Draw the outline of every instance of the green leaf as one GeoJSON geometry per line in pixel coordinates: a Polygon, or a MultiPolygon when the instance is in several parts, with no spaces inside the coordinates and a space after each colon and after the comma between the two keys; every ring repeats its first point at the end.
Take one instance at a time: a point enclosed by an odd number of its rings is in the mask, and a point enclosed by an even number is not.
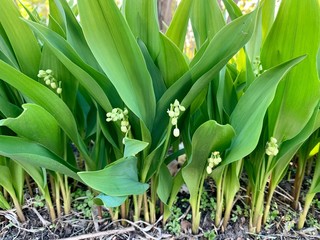
{"type": "Polygon", "coordinates": [[[157,4],[157,0],[126,0],[124,10],[125,8],[125,15],[127,22],[131,29],[131,30],[135,37],[141,39],[146,45],[153,60],[157,59],[160,49],[160,32],[158,23],[157,4]]]}
{"type": "Polygon", "coordinates": [[[185,37],[187,32],[189,20],[189,18],[192,7],[194,1],[190,0],[182,0],[178,6],[175,12],[172,20],[167,30],[165,35],[179,48],[182,53],[183,50],[185,41],[185,37]]]}
{"type": "Polygon", "coordinates": [[[42,146],[36,143],[29,140],[17,137],[0,135],[0,155],[10,158],[15,161],[21,164],[27,163],[36,167],[41,167],[57,172],[64,174],[73,178],[79,181],[81,181],[76,173],[78,170],[59,157],[42,146]]]}
{"type": "Polygon", "coordinates": [[[185,73],[189,70],[189,68],[184,57],[182,53],[175,44],[168,39],[165,35],[161,35],[161,51],[157,59],[157,64],[162,74],[165,84],[168,88],[173,84],[185,73]]]}
{"type": "Polygon", "coordinates": [[[138,181],[137,162],[137,158],[132,156],[130,157],[120,159],[103,169],[98,171],[94,171],[78,172],[78,174],[83,181],[90,187],[110,196],[122,196],[143,194],[148,188],[148,184],[143,184],[138,181]]]}
{"type": "Polygon", "coordinates": [[[127,157],[134,156],[145,149],[149,144],[149,143],[133,139],[129,138],[126,138],[124,139],[125,143],[124,157],[127,157]]]}
{"type": "Polygon", "coordinates": [[[297,135],[304,127],[311,117],[320,97],[320,84],[317,72],[316,60],[319,47],[320,37],[320,19],[319,15],[320,9],[319,1],[310,1],[304,2],[298,1],[282,0],[280,8],[277,17],[263,46],[261,54],[261,62],[264,68],[269,68],[292,58],[306,54],[308,56],[305,60],[289,73],[279,85],[274,99],[268,111],[268,124],[270,136],[274,137],[280,142],[290,139],[297,135]]]}
{"type": "Polygon", "coordinates": [[[223,152],[227,148],[228,148],[235,133],[233,129],[230,125],[221,125],[213,120],[209,120],[201,125],[195,132],[192,138],[192,153],[188,161],[187,166],[182,169],[182,175],[185,182],[190,192],[190,201],[192,202],[196,200],[198,196],[198,192],[200,187],[201,180],[205,173],[205,169],[208,164],[207,160],[211,152],[216,151],[223,152]]]}
{"type": "Polygon", "coordinates": [[[104,0],[92,1],[80,0],[78,3],[81,21],[85,36],[92,51],[98,62],[117,90],[120,96],[124,102],[132,112],[142,119],[146,125],[150,130],[153,123],[155,114],[155,97],[151,78],[148,72],[146,64],[138,45],[122,15],[114,1],[102,1],[104,0]]]}
{"type": "Polygon", "coordinates": [[[0,178],[0,186],[1,186],[9,193],[12,198],[17,198],[14,187],[13,186],[13,179],[10,170],[7,166],[4,166],[0,165],[0,173],[1,171],[0,178]]]}
{"type": "Polygon", "coordinates": [[[241,16],[242,16],[242,12],[241,10],[233,0],[222,0],[231,19],[233,20],[241,16]]]}
{"type": "Polygon", "coordinates": [[[155,141],[153,142],[158,142],[168,122],[163,120],[167,118],[167,113],[166,111],[176,98],[181,101],[183,97],[182,106],[189,107],[193,101],[201,92],[211,82],[213,77],[220,71],[234,54],[239,51],[250,38],[254,27],[254,13],[252,13],[239,18],[222,28],[209,43],[205,50],[190,71],[187,72],[168,89],[157,103],[157,114],[154,126],[153,134],[155,141]],[[190,90],[193,81],[195,84],[192,90],[190,90]]]}
{"type": "Polygon", "coordinates": [[[76,123],[72,113],[62,100],[54,93],[45,86],[37,82],[18,71],[7,64],[1,61],[0,62],[0,78],[14,87],[24,94],[37,104],[43,107],[47,111],[55,118],[59,125],[76,145],[82,153],[87,161],[87,164],[91,164],[91,160],[88,155],[86,148],[83,142],[78,133],[76,123]]]}
{"type": "Polygon", "coordinates": [[[95,204],[100,206],[103,205],[107,208],[113,207],[117,207],[121,205],[121,204],[125,202],[125,200],[129,197],[125,196],[110,196],[103,194],[99,194],[98,196],[93,199],[95,200],[93,200],[95,204]]]}
{"type": "Polygon", "coordinates": [[[62,138],[60,130],[56,120],[46,110],[39,106],[35,104],[25,104],[22,106],[24,110],[22,114],[16,118],[9,118],[0,120],[0,126],[6,126],[8,127],[20,136],[31,140],[39,143],[43,145],[52,151],[59,156],[61,156],[63,151],[62,138]]]}
{"type": "Polygon", "coordinates": [[[218,3],[217,0],[203,0],[199,1],[194,1],[191,16],[191,21],[193,29],[198,51],[208,38],[209,42],[215,35],[225,24],[225,22],[218,3]]]}
{"type": "Polygon", "coordinates": [[[29,27],[20,19],[20,14],[18,10],[13,1],[9,0],[1,0],[0,17],[0,22],[6,32],[7,35],[21,70],[23,72],[30,77],[36,77],[38,70],[40,59],[40,48],[36,39],[29,27]]]}
{"type": "Polygon", "coordinates": [[[165,164],[162,164],[160,168],[159,175],[159,180],[157,190],[157,194],[162,202],[165,203],[167,203],[171,193],[173,182],[173,181],[172,177],[168,168],[165,164]]]}
{"type": "Polygon", "coordinates": [[[304,59],[304,57],[300,57],[284,63],[265,72],[256,79],[249,87],[243,96],[241,97],[230,118],[231,124],[236,133],[236,137],[234,138],[225,158],[221,165],[225,165],[241,159],[253,151],[258,142],[262,128],[264,116],[275,95],[278,84],[285,74],[289,72],[293,67],[304,59]]]}
{"type": "Polygon", "coordinates": [[[4,197],[1,191],[0,192],[0,209],[8,210],[12,208],[11,207],[10,205],[4,197]]]}

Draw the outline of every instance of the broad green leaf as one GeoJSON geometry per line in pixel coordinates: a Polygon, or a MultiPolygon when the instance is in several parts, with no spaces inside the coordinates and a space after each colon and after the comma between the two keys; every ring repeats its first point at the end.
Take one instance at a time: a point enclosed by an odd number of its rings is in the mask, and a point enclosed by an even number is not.
{"type": "Polygon", "coordinates": [[[192,7],[194,1],[190,0],[182,0],[178,6],[175,12],[172,20],[165,34],[180,50],[181,51],[183,51],[185,41],[185,37],[187,32],[189,20],[189,18],[192,7]]]}
{"type": "Polygon", "coordinates": [[[192,153],[188,161],[187,166],[182,169],[182,175],[185,182],[190,192],[190,196],[191,202],[197,199],[201,181],[206,170],[205,170],[208,163],[207,161],[211,152],[216,151],[222,152],[228,148],[235,133],[233,129],[230,125],[221,125],[213,120],[209,120],[201,125],[195,132],[192,138],[192,153]]]}
{"type": "Polygon", "coordinates": [[[0,93],[0,112],[2,112],[5,117],[17,117],[22,111],[19,107],[14,104],[13,104],[9,102],[4,98],[3,98],[0,93]]]}
{"type": "Polygon", "coordinates": [[[168,168],[165,164],[162,164],[160,168],[159,175],[159,181],[158,183],[157,194],[162,202],[165,203],[167,203],[171,193],[173,182],[173,181],[172,177],[168,168]]]}
{"type": "Polygon", "coordinates": [[[0,155],[10,158],[15,161],[23,165],[24,163],[32,165],[36,167],[41,167],[57,172],[64,174],[73,178],[79,181],[81,181],[76,173],[78,170],[59,157],[42,146],[36,143],[29,140],[17,137],[8,136],[0,135],[0,155]]]}
{"type": "Polygon", "coordinates": [[[241,16],[242,16],[242,12],[241,10],[233,0],[222,0],[231,19],[233,20],[241,16]]]}
{"type": "Polygon", "coordinates": [[[16,118],[9,118],[0,120],[0,126],[6,126],[13,130],[17,135],[21,136],[41,144],[49,149],[59,156],[62,156],[63,149],[62,138],[59,126],[55,118],[44,109],[38,105],[29,103],[31,104],[25,104],[22,106],[24,110],[22,114],[16,118]]]}
{"type": "Polygon", "coordinates": [[[124,157],[127,157],[134,156],[145,149],[149,144],[149,143],[133,139],[129,138],[125,138],[124,140],[125,142],[124,157]]]}
{"type": "Polygon", "coordinates": [[[66,32],[66,38],[67,40],[74,49],[84,61],[85,62],[96,69],[99,69],[99,66],[92,53],[85,39],[83,32],[79,23],[68,4],[68,2],[64,0],[55,0],[55,3],[59,6],[58,8],[61,14],[65,20],[66,32]]]}
{"type": "Polygon", "coordinates": [[[107,208],[113,207],[117,207],[121,205],[128,197],[129,196],[110,196],[103,194],[99,194],[98,196],[93,199],[95,200],[93,200],[96,205],[102,205],[106,207],[107,208]]]}
{"type": "Polygon", "coordinates": [[[13,1],[9,0],[1,0],[0,3],[1,6],[0,11],[0,23],[3,27],[7,35],[22,72],[23,72],[30,77],[36,77],[38,70],[40,59],[40,48],[36,39],[32,32],[29,28],[20,18],[20,14],[18,10],[13,1]]]}
{"type": "Polygon", "coordinates": [[[141,183],[138,181],[137,162],[137,158],[132,156],[130,157],[120,159],[103,169],[98,171],[94,171],[78,172],[78,174],[83,181],[90,187],[110,196],[122,196],[143,194],[148,188],[148,184],[141,183]]]}
{"type": "Polygon", "coordinates": [[[304,127],[311,117],[320,96],[320,83],[317,74],[316,61],[320,40],[320,6],[318,1],[308,1],[304,2],[298,1],[282,0],[280,8],[277,17],[263,46],[261,54],[261,61],[264,68],[266,69],[293,58],[299,56],[306,54],[308,55],[306,59],[288,74],[280,84],[277,90],[276,95],[268,111],[268,124],[270,136],[274,137],[280,142],[290,139],[297,135],[304,127]]]}
{"type": "Polygon", "coordinates": [[[114,1],[106,1],[100,0],[96,1],[80,0],[78,3],[82,27],[87,41],[92,51],[98,62],[117,90],[120,96],[124,102],[132,112],[142,119],[146,125],[150,130],[153,123],[155,114],[155,97],[151,78],[148,72],[147,67],[142,54],[137,43],[120,11],[114,1]]]}
{"type": "Polygon", "coordinates": [[[10,205],[4,197],[1,191],[0,192],[0,209],[8,210],[12,208],[11,207],[10,205]]]}
{"type": "Polygon", "coordinates": [[[135,37],[141,39],[145,44],[153,60],[157,59],[160,49],[160,32],[158,23],[157,2],[156,0],[125,0],[125,15],[127,22],[131,29],[131,30],[135,37]]]}
{"type": "Polygon", "coordinates": [[[9,40],[0,22],[0,50],[1,58],[6,59],[7,62],[11,65],[17,68],[19,68],[18,62],[17,61],[14,55],[14,53],[9,40]]]}
{"type": "Polygon", "coordinates": [[[262,0],[260,4],[262,8],[262,43],[265,40],[274,22],[275,13],[276,7],[276,0],[262,0]]]}
{"type": "Polygon", "coordinates": [[[293,138],[289,140],[284,142],[280,145],[279,152],[276,158],[272,163],[268,171],[272,171],[272,180],[270,186],[275,188],[279,184],[282,179],[284,175],[288,165],[298,150],[301,146],[308,138],[314,131],[320,127],[320,123],[319,118],[320,116],[318,107],[316,108],[313,115],[302,131],[297,135],[293,138]]]}
{"type": "Polygon", "coordinates": [[[154,139],[158,142],[162,134],[168,123],[169,122],[162,120],[168,118],[166,111],[173,102],[177,99],[180,101],[184,98],[183,106],[189,107],[193,100],[202,90],[208,86],[214,76],[221,70],[234,54],[238,52],[250,38],[254,25],[254,14],[248,14],[241,17],[222,28],[209,43],[201,57],[195,64],[190,71],[187,72],[167,90],[157,104],[157,114],[153,132],[154,139]],[[189,94],[188,92],[192,85],[192,79],[195,84],[189,94]]]}
{"type": "Polygon", "coordinates": [[[143,54],[147,65],[147,67],[152,78],[153,83],[153,87],[155,92],[156,101],[158,101],[166,90],[167,89],[163,79],[163,77],[160,71],[157,66],[156,66],[145,45],[140,39],[138,39],[138,43],[143,54]]]}
{"type": "Polygon", "coordinates": [[[225,165],[241,159],[253,151],[257,144],[262,130],[263,120],[267,110],[273,99],[279,82],[293,67],[304,59],[304,57],[300,57],[284,63],[265,72],[256,79],[249,87],[243,96],[241,97],[230,118],[231,124],[236,133],[236,137],[234,138],[225,158],[221,165],[225,165]]]}
{"type": "Polygon", "coordinates": [[[191,21],[195,37],[195,39],[197,46],[198,51],[207,39],[210,41],[215,35],[225,24],[225,22],[218,3],[217,0],[203,0],[199,1],[194,1],[194,2],[191,14],[191,21]]]}
{"type": "Polygon", "coordinates": [[[16,198],[17,198],[14,187],[13,186],[13,179],[10,170],[7,166],[0,165],[0,173],[1,171],[0,178],[0,186],[1,186],[9,193],[11,197],[16,198]]]}
{"type": "Polygon", "coordinates": [[[52,51],[74,76],[78,79],[80,83],[90,94],[103,108],[106,112],[112,110],[111,102],[115,106],[120,106],[121,102],[119,101],[119,97],[115,89],[108,79],[103,75],[95,70],[84,62],[66,40],[51,30],[39,24],[31,22],[27,22],[35,32],[41,36],[46,42],[52,51]]]}
{"type": "Polygon", "coordinates": [[[0,60],[0,78],[14,87],[20,91],[28,97],[37,104],[43,107],[47,111],[55,118],[59,125],[65,132],[69,137],[77,146],[87,161],[87,164],[92,164],[87,152],[87,150],[84,144],[77,131],[76,123],[72,113],[62,100],[54,93],[46,87],[23,74],[0,60]]]}
{"type": "Polygon", "coordinates": [[[188,64],[187,64],[185,59],[182,53],[174,43],[164,35],[161,34],[161,51],[157,59],[157,64],[162,74],[166,87],[168,88],[173,84],[185,73],[189,70],[188,64]]]}

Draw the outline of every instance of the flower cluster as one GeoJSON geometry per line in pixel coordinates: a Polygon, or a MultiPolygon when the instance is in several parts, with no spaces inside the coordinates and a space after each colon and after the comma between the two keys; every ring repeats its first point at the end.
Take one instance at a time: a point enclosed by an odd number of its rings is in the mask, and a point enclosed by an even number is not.
{"type": "Polygon", "coordinates": [[[125,138],[129,132],[131,127],[129,123],[128,114],[128,109],[126,108],[123,110],[119,108],[115,108],[111,110],[113,111],[107,113],[106,116],[107,117],[106,120],[107,122],[114,121],[112,122],[120,121],[121,126],[121,130],[124,134],[125,132],[125,138]]]}
{"type": "Polygon", "coordinates": [[[261,60],[260,62],[260,57],[258,56],[253,60],[252,64],[253,64],[252,68],[253,66],[253,71],[256,77],[260,76],[264,71],[262,67],[261,60]]]}
{"type": "Polygon", "coordinates": [[[218,151],[214,151],[213,153],[212,151],[210,158],[208,158],[208,165],[206,169],[207,173],[210,174],[212,173],[212,169],[219,164],[222,160],[219,152],[218,151]]]}
{"type": "Polygon", "coordinates": [[[48,70],[39,70],[39,72],[37,76],[40,78],[42,78],[46,85],[50,86],[52,89],[56,89],[57,94],[61,94],[62,90],[61,83],[61,81],[57,81],[54,77],[53,75],[53,71],[50,69],[46,69],[48,70]]]}
{"type": "Polygon", "coordinates": [[[266,147],[266,154],[270,156],[275,156],[277,155],[279,151],[277,141],[277,139],[273,137],[271,137],[269,142],[267,142],[266,147]]]}
{"type": "Polygon", "coordinates": [[[185,111],[185,107],[181,105],[180,104],[178,100],[176,99],[173,104],[170,104],[170,109],[167,110],[167,112],[169,116],[171,119],[171,124],[175,127],[173,131],[173,135],[176,137],[179,137],[180,133],[180,130],[179,130],[177,125],[178,121],[178,117],[180,116],[180,112],[181,112],[185,111]]]}

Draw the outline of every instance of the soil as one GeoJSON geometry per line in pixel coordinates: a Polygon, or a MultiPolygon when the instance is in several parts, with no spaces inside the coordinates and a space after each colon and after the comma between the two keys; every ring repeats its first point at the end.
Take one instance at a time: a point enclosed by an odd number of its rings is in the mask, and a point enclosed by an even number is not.
{"type": "MultiPolygon", "coordinates": [[[[27,220],[24,224],[18,221],[14,211],[0,211],[0,240],[21,240],[25,239],[32,240],[66,239],[70,240],[87,239],[167,239],[208,239],[206,234],[210,230],[213,234],[211,239],[234,239],[238,240],[255,239],[320,239],[320,209],[313,207],[309,214],[314,222],[309,221],[305,228],[299,231],[295,230],[295,224],[298,220],[299,214],[290,207],[290,197],[289,193],[292,185],[292,180],[288,181],[283,181],[277,189],[271,211],[272,217],[267,225],[263,229],[260,234],[250,234],[248,230],[249,211],[246,205],[246,195],[245,188],[241,190],[236,198],[234,208],[229,225],[223,232],[221,227],[216,227],[211,217],[212,210],[208,209],[203,210],[200,230],[198,235],[193,235],[191,232],[190,208],[187,201],[188,197],[188,193],[184,192],[180,192],[177,207],[181,209],[181,215],[178,221],[180,232],[171,232],[161,225],[161,216],[156,224],[152,225],[141,221],[135,223],[128,220],[124,222],[117,221],[113,222],[107,217],[100,219],[97,215],[97,209],[94,205],[92,209],[92,215],[90,218],[86,217],[78,210],[73,209],[69,215],[65,215],[57,219],[53,225],[50,221],[46,207],[35,207],[32,203],[33,198],[28,197],[27,203],[23,210],[27,220]]],[[[214,190],[208,182],[205,186],[209,197],[214,197],[214,190]]]]}

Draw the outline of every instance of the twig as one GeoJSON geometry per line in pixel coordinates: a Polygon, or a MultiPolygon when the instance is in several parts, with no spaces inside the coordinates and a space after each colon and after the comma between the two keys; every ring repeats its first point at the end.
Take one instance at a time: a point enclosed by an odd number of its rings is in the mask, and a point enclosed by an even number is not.
{"type": "Polygon", "coordinates": [[[95,233],[86,234],[79,236],[78,236],[67,238],[59,239],[62,240],[75,240],[88,239],[92,238],[105,236],[110,235],[122,234],[125,233],[135,231],[135,228],[133,227],[129,227],[127,228],[116,230],[111,230],[95,233]]]}

